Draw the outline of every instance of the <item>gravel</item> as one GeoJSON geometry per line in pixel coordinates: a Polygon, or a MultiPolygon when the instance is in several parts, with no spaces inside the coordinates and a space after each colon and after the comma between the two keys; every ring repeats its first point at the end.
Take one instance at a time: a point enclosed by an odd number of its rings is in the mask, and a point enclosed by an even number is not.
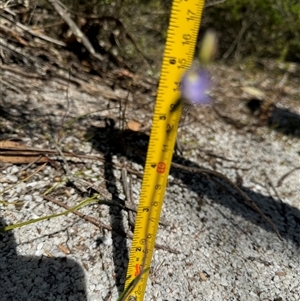
{"type": "MultiPolygon", "coordinates": [[[[157,243],[175,250],[178,254],[162,249],[155,249],[150,276],[147,285],[145,300],[161,301],[194,300],[216,301],[233,300],[298,301],[300,294],[300,204],[299,195],[300,171],[296,170],[277,185],[282,176],[300,165],[300,147],[299,132],[288,136],[267,126],[238,129],[217,117],[211,108],[194,108],[197,118],[186,116],[179,131],[179,140],[183,154],[174,156],[174,162],[193,167],[205,167],[222,173],[240,186],[243,190],[275,224],[283,238],[281,242],[270,226],[244,202],[238,194],[219,179],[172,168],[162,212],[162,224],[159,228],[157,243]]],[[[69,212],[68,215],[42,221],[0,234],[0,300],[116,300],[124,283],[131,241],[114,232],[96,226],[69,212]]],[[[60,84],[50,81],[24,96],[6,92],[0,104],[7,113],[1,120],[4,134],[2,139],[18,139],[29,147],[55,149],[55,141],[60,133],[59,147],[63,150],[89,155],[104,155],[106,161],[75,158],[68,161],[69,175],[92,184],[113,197],[114,202],[123,202],[125,195],[122,183],[121,166],[127,166],[132,188],[133,202],[137,205],[141,182],[144,156],[134,151],[145,148],[146,134],[140,133],[128,134],[119,130],[122,126],[119,104],[103,98],[84,94],[71,85],[67,88],[71,106],[65,121],[77,121],[64,129],[61,123],[68,106],[66,92],[60,84]],[[116,122],[115,128],[105,126],[105,118],[113,118],[116,122]],[[113,139],[120,141],[120,136],[126,140],[126,150],[113,139]],[[23,113],[17,107],[26,108],[23,113]]],[[[3,224],[7,225],[64,211],[61,207],[44,199],[42,195],[51,188],[50,196],[72,207],[88,197],[88,193],[82,193],[75,187],[66,183],[65,164],[58,156],[53,156],[54,164],[48,164],[28,180],[23,180],[41,166],[36,164],[30,166],[22,165],[2,164],[0,183],[1,199],[11,204],[0,207],[3,224]],[[22,206],[14,203],[22,201],[22,206]]],[[[87,216],[93,217],[116,230],[130,232],[127,212],[116,207],[103,204],[93,204],[78,210],[87,216]]],[[[153,98],[138,92],[129,97],[125,120],[139,120],[145,129],[150,126],[153,107],[153,98]]],[[[287,105],[288,94],[278,105],[292,110],[296,114],[300,115],[300,103],[295,101],[292,109],[287,105]]],[[[222,79],[222,68],[215,67],[222,79]]],[[[228,97],[225,91],[218,101],[228,97]]]]}

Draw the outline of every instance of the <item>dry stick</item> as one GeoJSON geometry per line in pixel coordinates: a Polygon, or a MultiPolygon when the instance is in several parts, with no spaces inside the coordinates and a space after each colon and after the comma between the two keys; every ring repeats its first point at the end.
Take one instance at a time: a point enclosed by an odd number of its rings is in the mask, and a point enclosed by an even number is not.
{"type": "MultiPolygon", "coordinates": [[[[284,203],[283,202],[278,192],[274,186],[270,178],[266,172],[264,171],[263,173],[267,181],[267,183],[271,188],[280,202],[280,203],[284,203]]],[[[270,196],[271,194],[270,189],[268,189],[269,191],[270,196]]]]}
{"type": "MultiPolygon", "coordinates": [[[[126,167],[123,167],[121,171],[121,176],[123,187],[124,192],[126,199],[130,206],[135,206],[134,201],[133,203],[132,191],[131,186],[132,184],[129,177],[128,176],[126,167]],[[127,178],[129,180],[129,184],[127,180],[127,178]]],[[[131,227],[131,229],[134,229],[135,221],[135,214],[131,211],[129,211],[128,214],[128,221],[131,227]]]]}
{"type": "MultiPolygon", "coordinates": [[[[71,212],[89,222],[93,224],[101,229],[102,228],[112,231],[112,227],[101,222],[92,217],[86,215],[76,210],[75,210],[71,212]]],[[[72,209],[71,208],[62,202],[59,201],[50,196],[44,195],[42,195],[43,198],[59,206],[68,210],[72,209]]],[[[124,235],[124,233],[121,234],[124,235]]]]}
{"type": "MultiPolygon", "coordinates": [[[[43,156],[42,155],[38,155],[40,156],[36,157],[36,159],[29,163],[24,167],[20,169],[21,172],[24,171],[29,168],[40,160],[43,156]]],[[[46,166],[47,161],[45,164],[46,166]]]]}
{"type": "MultiPolygon", "coordinates": [[[[1,17],[16,25],[18,27],[27,32],[31,35],[45,41],[50,42],[59,46],[67,47],[66,43],[63,42],[52,38],[42,34],[38,34],[34,31],[32,30],[28,27],[20,23],[15,21],[6,15],[0,14],[0,18],[1,17]]],[[[5,11],[7,10],[5,9],[4,9],[5,11]]]]}
{"type": "Polygon", "coordinates": [[[226,182],[238,192],[246,202],[250,204],[250,205],[266,222],[270,224],[272,228],[275,232],[280,240],[284,240],[283,239],[277,229],[273,222],[269,219],[247,195],[234,183],[228,178],[224,175],[218,172],[203,168],[201,168],[187,167],[180,164],[174,163],[172,163],[172,166],[191,172],[209,175],[212,175],[225,181],[226,182]]]}
{"type": "MultiPolygon", "coordinates": [[[[70,152],[62,152],[61,150],[45,149],[36,148],[28,147],[11,147],[1,146],[1,143],[0,146],[0,155],[5,156],[3,155],[10,156],[22,155],[37,156],[41,155],[60,156],[71,157],[75,158],[84,159],[95,160],[99,160],[103,162],[105,161],[104,157],[100,155],[85,155],[77,154],[70,152]]],[[[119,165],[115,163],[112,165],[120,167],[119,166],[119,165]]]]}
{"type": "MultiPolygon", "coordinates": [[[[101,222],[92,217],[86,215],[76,210],[72,210],[72,212],[76,215],[93,224],[101,229],[102,228],[106,229],[109,231],[113,231],[118,234],[124,237],[131,239],[133,238],[133,236],[127,233],[119,231],[113,230],[112,227],[101,222]]],[[[57,205],[68,210],[72,208],[67,205],[61,202],[56,200],[50,196],[44,195],[42,195],[43,198],[47,200],[52,202],[57,205]]],[[[162,245],[158,244],[155,244],[155,248],[165,250],[171,253],[178,254],[180,254],[180,252],[167,246],[162,245]]],[[[99,200],[99,203],[107,203],[107,201],[105,200],[99,200]]]]}
{"type": "MultiPolygon", "coordinates": [[[[70,72],[68,76],[61,74],[55,72],[51,65],[47,66],[47,71],[51,71],[51,78],[55,78],[63,80],[69,84],[71,83],[80,87],[82,91],[94,96],[97,95],[97,97],[100,95],[108,99],[118,101],[122,100],[122,97],[117,95],[118,94],[111,89],[103,86],[97,86],[87,83],[80,79],[76,78],[70,74],[70,72]]],[[[21,70],[15,67],[11,67],[0,64],[1,69],[16,73],[27,78],[31,78],[44,79],[47,77],[38,70],[39,74],[27,73],[22,72],[21,70]]],[[[21,52],[14,48],[10,45],[0,38],[0,45],[1,45],[7,48],[11,51],[13,51],[22,56],[28,58],[33,62],[32,57],[28,56],[25,52],[21,52]]]]}
{"type": "Polygon", "coordinates": [[[293,169],[285,174],[279,179],[277,183],[277,187],[281,186],[284,180],[294,172],[298,170],[300,170],[300,167],[297,167],[293,169]]]}
{"type": "MultiPolygon", "coordinates": [[[[28,42],[21,37],[19,33],[14,29],[12,29],[2,24],[1,26],[0,24],[0,33],[4,33],[4,36],[8,36],[8,35],[17,40],[20,44],[24,46],[28,46],[28,42]]],[[[1,18],[1,13],[0,16],[1,18]]]]}
{"type": "MultiPolygon", "coordinates": [[[[24,152],[26,152],[26,155],[31,155],[31,156],[35,155],[37,156],[42,154],[46,155],[46,154],[54,156],[61,154],[56,150],[25,147],[1,147],[1,144],[0,146],[0,155],[24,155],[24,152]]],[[[60,152],[66,157],[71,157],[83,159],[94,160],[98,160],[104,162],[105,162],[105,158],[101,155],[87,155],[77,154],[70,152],[60,152]]],[[[138,178],[142,178],[143,174],[140,172],[132,169],[128,167],[126,167],[127,171],[131,173],[131,174],[135,174],[138,178]]],[[[112,163],[112,166],[122,169],[120,168],[124,167],[120,164],[116,163],[112,163]]]]}
{"type": "Polygon", "coordinates": [[[226,59],[239,44],[240,40],[244,34],[247,29],[252,25],[252,23],[248,24],[247,24],[245,20],[242,25],[241,29],[237,36],[227,51],[223,54],[222,58],[224,58],[226,59]]]}
{"type": "Polygon", "coordinates": [[[68,25],[73,33],[77,38],[79,43],[81,41],[82,43],[93,57],[101,61],[103,61],[103,57],[99,54],[97,53],[88,39],[78,27],[75,22],[71,19],[68,13],[64,12],[60,5],[54,0],[46,0],[50,3],[60,16],[68,25]]]}
{"type": "Polygon", "coordinates": [[[0,64],[0,69],[6,71],[8,71],[14,74],[14,75],[17,74],[22,76],[27,79],[40,79],[41,77],[42,76],[37,74],[26,72],[24,72],[20,69],[16,67],[8,66],[0,64]]]}
{"type": "Polygon", "coordinates": [[[3,10],[4,10],[7,11],[5,10],[11,11],[7,9],[8,6],[11,1],[12,0],[8,0],[7,2],[0,5],[0,9],[3,10]]]}

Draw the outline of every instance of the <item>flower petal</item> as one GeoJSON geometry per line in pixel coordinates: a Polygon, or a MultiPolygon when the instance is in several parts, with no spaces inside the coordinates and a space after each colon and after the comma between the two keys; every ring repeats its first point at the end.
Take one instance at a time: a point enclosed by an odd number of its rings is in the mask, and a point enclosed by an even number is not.
{"type": "Polygon", "coordinates": [[[181,88],[182,96],[184,100],[193,105],[203,105],[210,104],[211,101],[207,93],[210,87],[210,81],[208,72],[204,69],[189,69],[183,76],[181,82],[181,88]]]}

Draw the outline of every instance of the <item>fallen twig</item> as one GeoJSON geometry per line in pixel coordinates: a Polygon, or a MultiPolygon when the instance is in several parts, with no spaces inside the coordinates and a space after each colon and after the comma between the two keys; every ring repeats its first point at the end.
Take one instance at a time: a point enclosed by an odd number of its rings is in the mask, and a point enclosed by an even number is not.
{"type": "MultiPolygon", "coordinates": [[[[58,151],[57,150],[45,149],[34,148],[26,147],[16,147],[18,148],[2,146],[0,142],[0,156],[15,156],[22,155],[26,154],[32,156],[39,156],[43,154],[45,155],[58,156],[60,155],[58,151]]],[[[105,162],[105,160],[104,156],[100,155],[89,155],[77,154],[70,152],[62,152],[62,154],[66,157],[70,157],[82,159],[94,160],[98,161],[105,162]]],[[[128,172],[132,173],[130,174],[135,174],[138,178],[142,178],[143,174],[140,172],[135,170],[128,167],[126,167],[128,172]]],[[[123,166],[120,164],[116,163],[112,163],[113,167],[121,169],[123,166]]]]}
{"type": "MultiPolygon", "coordinates": [[[[76,210],[74,210],[71,212],[89,222],[93,224],[101,229],[102,228],[112,231],[112,227],[101,222],[92,217],[86,215],[76,210]]],[[[59,206],[68,210],[69,210],[71,209],[72,208],[62,202],[59,201],[50,196],[46,195],[42,195],[43,198],[59,206]]]]}
{"type": "MultiPolygon", "coordinates": [[[[76,210],[72,210],[71,212],[89,222],[100,228],[100,229],[103,228],[109,231],[112,231],[122,236],[131,239],[134,237],[132,235],[124,232],[117,231],[112,229],[112,227],[101,222],[92,217],[85,215],[82,213],[76,210]]],[[[44,195],[42,195],[43,198],[56,204],[68,210],[72,209],[72,208],[65,204],[61,202],[56,200],[50,196],[44,195]]],[[[181,253],[180,252],[167,246],[162,245],[158,244],[155,244],[155,248],[165,250],[171,253],[177,254],[181,253]]],[[[98,204],[99,203],[102,203],[107,204],[107,200],[99,200],[98,204]]]]}
{"type": "Polygon", "coordinates": [[[294,172],[298,170],[300,170],[300,167],[297,167],[293,169],[285,174],[279,179],[277,183],[277,187],[281,186],[284,180],[294,172]]]}
{"type": "MultiPolygon", "coordinates": [[[[129,177],[128,176],[126,167],[123,167],[121,173],[121,177],[123,186],[124,194],[125,194],[127,203],[131,206],[135,206],[134,202],[133,201],[132,186],[131,188],[132,183],[131,182],[131,178],[129,177]]],[[[131,227],[131,231],[132,230],[134,229],[136,214],[132,213],[134,212],[129,212],[128,215],[128,221],[131,227]]]]}
{"type": "Polygon", "coordinates": [[[65,43],[61,41],[50,37],[42,34],[38,34],[34,31],[28,27],[20,23],[13,20],[9,17],[3,14],[0,14],[0,18],[1,17],[16,25],[18,27],[27,32],[31,35],[45,41],[50,42],[59,46],[67,47],[65,46],[67,46],[66,43],[65,43]]]}
{"type": "Polygon", "coordinates": [[[60,5],[54,0],[47,0],[53,7],[64,21],[67,23],[71,30],[78,40],[78,42],[82,42],[82,43],[93,57],[101,61],[103,61],[103,57],[99,54],[97,53],[88,39],[79,28],[76,24],[70,17],[68,13],[64,12],[60,5]]]}

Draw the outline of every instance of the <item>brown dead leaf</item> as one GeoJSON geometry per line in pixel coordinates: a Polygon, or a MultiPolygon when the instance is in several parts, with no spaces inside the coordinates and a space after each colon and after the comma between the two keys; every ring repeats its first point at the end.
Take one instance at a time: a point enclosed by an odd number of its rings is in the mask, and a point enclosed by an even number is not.
{"type": "Polygon", "coordinates": [[[21,146],[21,144],[17,142],[9,140],[2,140],[4,141],[0,141],[0,149],[3,148],[16,148],[20,146],[21,146]]]}
{"type": "Polygon", "coordinates": [[[3,140],[5,141],[0,141],[0,162],[3,163],[26,164],[34,162],[39,163],[45,163],[51,161],[47,157],[43,156],[37,152],[27,151],[27,147],[21,143],[9,140],[3,140]]]}
{"type": "Polygon", "coordinates": [[[70,254],[70,250],[65,246],[61,244],[59,244],[58,247],[63,253],[67,255],[70,254]]]}
{"type": "Polygon", "coordinates": [[[276,271],[275,274],[280,277],[282,277],[286,276],[286,272],[282,271],[276,271]]]}
{"type": "Polygon", "coordinates": [[[132,120],[130,120],[127,124],[127,128],[130,130],[137,132],[139,131],[142,125],[140,122],[132,120]]]}
{"type": "Polygon", "coordinates": [[[206,281],[207,279],[207,278],[204,272],[200,272],[199,274],[200,278],[202,281],[206,281]]]}
{"type": "Polygon", "coordinates": [[[44,163],[49,161],[50,160],[46,157],[42,157],[41,155],[40,159],[38,156],[24,156],[20,155],[14,156],[6,156],[1,155],[0,158],[0,162],[3,163],[23,164],[28,164],[33,162],[40,163],[44,163]]]}

